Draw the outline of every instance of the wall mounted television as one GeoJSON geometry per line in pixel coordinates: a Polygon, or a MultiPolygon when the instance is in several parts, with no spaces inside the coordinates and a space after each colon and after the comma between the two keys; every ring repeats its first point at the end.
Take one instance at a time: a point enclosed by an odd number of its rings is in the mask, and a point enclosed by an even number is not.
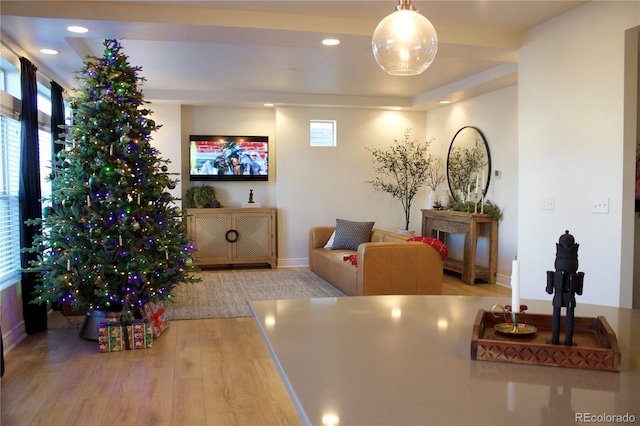
{"type": "Polygon", "coordinates": [[[231,136],[209,135],[190,135],[189,142],[190,181],[268,181],[269,144],[267,136],[231,136]]]}

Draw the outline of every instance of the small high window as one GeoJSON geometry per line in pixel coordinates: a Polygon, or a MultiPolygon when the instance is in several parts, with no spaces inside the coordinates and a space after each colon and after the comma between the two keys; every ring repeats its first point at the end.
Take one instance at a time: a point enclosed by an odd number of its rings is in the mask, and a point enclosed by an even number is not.
{"type": "Polygon", "coordinates": [[[310,120],[310,147],[335,147],[337,142],[336,133],[336,120],[310,120]]]}

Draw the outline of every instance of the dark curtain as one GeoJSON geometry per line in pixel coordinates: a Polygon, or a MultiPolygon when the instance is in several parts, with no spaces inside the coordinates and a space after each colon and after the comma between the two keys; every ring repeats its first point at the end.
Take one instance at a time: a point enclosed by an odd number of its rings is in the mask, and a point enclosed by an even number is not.
{"type": "Polygon", "coordinates": [[[65,139],[64,127],[65,123],[64,110],[64,102],[63,95],[64,89],[59,84],[54,81],[51,81],[51,95],[52,109],[51,122],[52,144],[52,164],[55,164],[56,155],[63,147],[63,143],[57,143],[57,141],[63,142],[65,139]]]}
{"type": "MultiPolygon", "coordinates": [[[[22,105],[21,114],[21,147],[19,192],[21,232],[20,237],[21,247],[31,247],[34,235],[41,232],[40,227],[24,225],[27,219],[41,218],[41,194],[39,164],[38,126],[37,96],[36,73],[37,69],[27,58],[20,58],[21,70],[22,105]]],[[[24,317],[26,333],[31,334],[47,330],[47,306],[30,304],[38,278],[37,274],[23,272],[21,278],[21,287],[24,317]]],[[[21,268],[28,268],[30,260],[37,260],[37,253],[22,253],[21,254],[21,268]]]]}

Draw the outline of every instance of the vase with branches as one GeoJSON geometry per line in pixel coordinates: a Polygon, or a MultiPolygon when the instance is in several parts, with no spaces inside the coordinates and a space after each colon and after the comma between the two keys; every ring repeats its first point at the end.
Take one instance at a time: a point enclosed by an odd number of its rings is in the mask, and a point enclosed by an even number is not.
{"type": "Polygon", "coordinates": [[[436,191],[437,187],[446,180],[446,174],[442,170],[442,161],[440,157],[434,157],[432,163],[427,172],[426,177],[426,184],[432,191],[436,191]]]}
{"type": "Polygon", "coordinates": [[[446,180],[446,174],[442,170],[442,161],[440,157],[434,157],[432,164],[427,173],[426,180],[427,190],[426,209],[441,208],[438,195],[436,191],[437,187],[446,180]]]}
{"type": "Polygon", "coordinates": [[[409,230],[411,206],[418,191],[426,183],[435,159],[428,151],[431,141],[420,142],[416,139],[411,137],[411,129],[406,129],[403,140],[394,140],[394,144],[386,149],[374,149],[365,147],[372,155],[372,160],[377,176],[372,180],[365,182],[371,184],[376,190],[386,192],[401,202],[404,213],[405,225],[405,230],[409,230]]]}

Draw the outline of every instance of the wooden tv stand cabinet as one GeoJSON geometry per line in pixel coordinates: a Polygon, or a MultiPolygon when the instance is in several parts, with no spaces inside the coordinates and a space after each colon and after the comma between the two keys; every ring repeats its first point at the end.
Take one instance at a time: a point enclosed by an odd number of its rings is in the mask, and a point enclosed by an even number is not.
{"type": "Polygon", "coordinates": [[[444,264],[444,269],[460,273],[462,281],[470,285],[474,285],[477,279],[485,279],[489,283],[496,283],[498,243],[498,222],[490,214],[477,214],[444,210],[432,210],[422,209],[422,236],[444,239],[442,234],[460,234],[464,236],[464,246],[463,259],[459,260],[448,258],[444,264]],[[483,267],[476,264],[476,256],[477,240],[481,233],[481,227],[488,227],[489,267],[483,267]]]}
{"type": "Polygon", "coordinates": [[[269,264],[272,268],[276,268],[277,261],[276,252],[276,208],[190,208],[186,210],[187,230],[187,237],[194,242],[196,250],[193,254],[194,264],[198,266],[209,266],[243,264],[269,264]]]}

